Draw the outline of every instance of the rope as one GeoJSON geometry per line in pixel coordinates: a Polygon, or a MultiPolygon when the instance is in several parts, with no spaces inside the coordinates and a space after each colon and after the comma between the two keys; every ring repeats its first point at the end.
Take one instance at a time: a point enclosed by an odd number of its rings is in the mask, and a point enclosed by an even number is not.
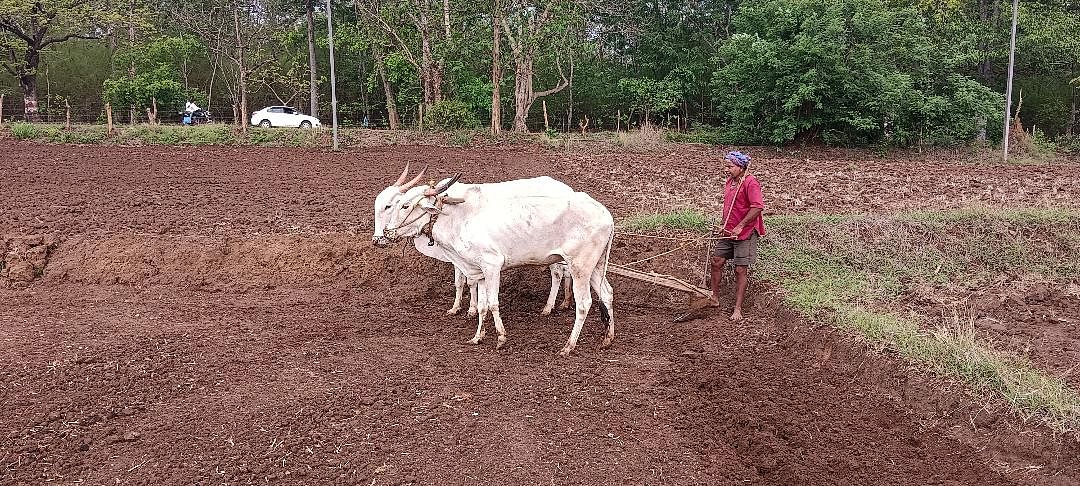
{"type": "Polygon", "coordinates": [[[695,242],[691,241],[684,244],[674,249],[664,252],[642,259],[622,265],[627,267],[650,260],[661,256],[675,252],[681,250],[695,242]]]}
{"type": "Polygon", "coordinates": [[[620,232],[616,232],[616,236],[621,236],[638,237],[659,239],[677,241],[685,241],[690,243],[697,242],[711,241],[723,239],[730,239],[730,237],[704,236],[694,238],[676,237],[671,237],[638,233],[620,232]]]}

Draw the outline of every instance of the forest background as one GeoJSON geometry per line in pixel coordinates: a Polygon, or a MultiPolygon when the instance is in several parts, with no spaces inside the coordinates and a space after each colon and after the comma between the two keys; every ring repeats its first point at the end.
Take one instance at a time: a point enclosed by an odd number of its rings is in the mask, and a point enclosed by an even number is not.
{"type": "MultiPolygon", "coordinates": [[[[730,144],[821,143],[844,146],[946,146],[1001,142],[1012,8],[1010,1],[974,0],[331,0],[339,121],[344,126],[562,132],[658,126],[696,141],[730,144]]],[[[179,112],[188,98],[212,112],[216,121],[245,120],[255,108],[286,104],[329,122],[330,98],[327,2],[305,0],[0,0],[0,90],[3,120],[62,122],[69,112],[77,122],[102,122],[107,103],[118,122],[142,123],[155,114],[160,123],[179,123],[179,112]]],[[[1013,104],[1034,141],[1080,151],[1080,3],[1072,0],[1024,0],[1020,2],[1013,104]]]]}

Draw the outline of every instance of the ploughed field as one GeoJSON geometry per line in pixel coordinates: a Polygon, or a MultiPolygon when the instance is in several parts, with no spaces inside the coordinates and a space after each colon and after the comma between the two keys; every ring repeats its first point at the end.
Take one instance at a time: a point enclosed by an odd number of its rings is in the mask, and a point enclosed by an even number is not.
{"type": "MultiPolygon", "coordinates": [[[[373,196],[397,177],[406,162],[432,168],[435,179],[461,172],[466,183],[551,175],[605,203],[617,218],[682,206],[718,211],[719,150],[695,146],[641,153],[517,146],[474,147],[390,146],[333,152],[283,148],[50,146],[0,140],[0,237],[7,260],[0,284],[0,484],[82,483],[97,484],[973,484],[1080,484],[1080,443],[1012,415],[998,401],[973,398],[958,384],[925,374],[840,332],[813,324],[783,308],[770,285],[754,282],[746,321],[734,325],[720,314],[672,325],[687,297],[614,275],[616,335],[612,348],[598,350],[603,330],[594,311],[572,356],[557,358],[573,323],[571,310],[540,317],[549,282],[545,267],[507,270],[501,308],[510,335],[507,347],[495,351],[493,332],[481,346],[468,345],[476,320],[444,313],[453,300],[451,268],[402,245],[379,251],[370,244],[373,196]]],[[[762,181],[769,213],[868,212],[976,207],[1069,207],[1080,205],[1080,165],[960,165],[933,155],[878,158],[846,150],[756,151],[751,169],[762,181]]],[[[1014,337],[1042,325],[1076,326],[1076,299],[1051,288],[987,316],[990,331],[1014,337]]],[[[1054,332],[1032,359],[1056,370],[1076,360],[1080,333],[1054,332]]],[[[672,248],[671,241],[619,236],[611,260],[626,263],[672,248]]]]}

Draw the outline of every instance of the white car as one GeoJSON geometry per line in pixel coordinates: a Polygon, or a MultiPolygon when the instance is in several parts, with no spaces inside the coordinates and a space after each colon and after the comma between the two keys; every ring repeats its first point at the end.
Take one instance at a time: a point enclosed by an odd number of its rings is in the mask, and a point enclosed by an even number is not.
{"type": "Polygon", "coordinates": [[[284,106],[269,106],[251,114],[250,123],[264,128],[277,127],[290,127],[309,128],[321,126],[320,119],[300,113],[292,107],[284,106]]]}

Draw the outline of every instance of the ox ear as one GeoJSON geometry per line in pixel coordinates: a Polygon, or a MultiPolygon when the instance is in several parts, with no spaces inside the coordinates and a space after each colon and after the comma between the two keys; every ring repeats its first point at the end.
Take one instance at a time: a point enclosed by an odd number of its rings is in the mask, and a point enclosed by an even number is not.
{"type": "Polygon", "coordinates": [[[446,196],[442,198],[442,200],[445,204],[456,205],[465,202],[465,200],[466,199],[447,196],[446,196]]]}

